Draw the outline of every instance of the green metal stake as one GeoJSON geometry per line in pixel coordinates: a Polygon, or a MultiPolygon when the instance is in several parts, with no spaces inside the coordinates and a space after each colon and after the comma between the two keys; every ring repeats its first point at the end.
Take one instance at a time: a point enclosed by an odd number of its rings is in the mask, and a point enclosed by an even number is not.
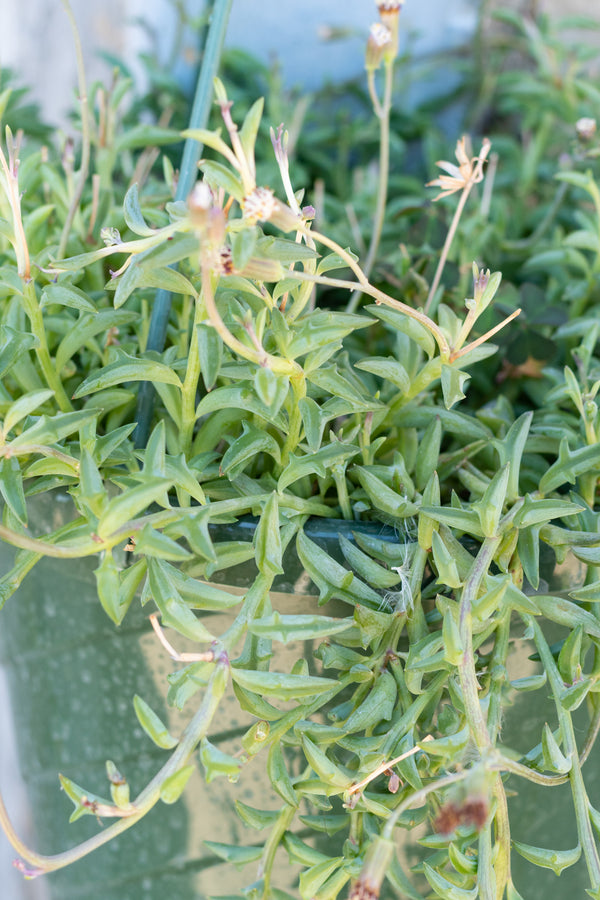
{"type": "MultiPolygon", "coordinates": [[[[217,73],[231,8],[233,0],[213,0],[209,18],[208,32],[189,123],[189,129],[197,129],[206,128],[211,104],[214,79],[217,73]]],[[[161,352],[164,346],[171,305],[171,293],[160,288],[156,294],[148,336],[147,349],[161,352]]],[[[186,200],[194,184],[197,173],[197,165],[204,145],[195,140],[186,139],[184,146],[175,200],[186,200]]],[[[154,404],[154,391],[151,382],[145,382],[140,385],[136,414],[137,425],[134,435],[134,442],[137,447],[145,446],[149,434],[154,404]]]]}

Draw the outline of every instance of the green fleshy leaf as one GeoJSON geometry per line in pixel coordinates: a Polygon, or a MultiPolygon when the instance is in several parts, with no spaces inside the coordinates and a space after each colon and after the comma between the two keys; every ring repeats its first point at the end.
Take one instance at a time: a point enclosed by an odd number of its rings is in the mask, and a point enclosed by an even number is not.
{"type": "Polygon", "coordinates": [[[314,696],[327,691],[334,687],[338,683],[334,680],[320,677],[281,673],[282,672],[259,671],[242,669],[233,666],[231,670],[232,680],[248,691],[275,697],[284,700],[291,700],[314,696]]]}
{"type": "Polygon", "coordinates": [[[181,796],[190,777],[194,771],[194,765],[188,765],[181,768],[170,776],[161,784],[160,791],[160,799],[166,804],[170,805],[175,803],[181,796]]]}
{"type": "Polygon", "coordinates": [[[519,854],[532,863],[537,866],[550,869],[558,876],[565,869],[575,864],[579,859],[581,855],[581,848],[579,845],[570,850],[550,850],[537,847],[513,840],[512,844],[519,854]]]}
{"type": "Polygon", "coordinates": [[[228,777],[230,781],[236,781],[238,777],[243,764],[241,760],[230,755],[222,751],[214,745],[205,737],[201,740],[200,751],[200,759],[205,770],[206,783],[210,783],[216,778],[222,776],[228,777]]]}
{"type": "Polygon", "coordinates": [[[160,718],[142,698],[136,694],[133,699],[134,709],[139,722],[143,730],[154,743],[161,749],[172,749],[179,743],[178,739],[172,736],[160,718]]]}
{"type": "Polygon", "coordinates": [[[164,383],[181,387],[181,381],[171,367],[152,359],[143,359],[132,357],[120,349],[117,353],[118,359],[87,377],[79,386],[73,396],[76,399],[109,387],[132,381],[144,381],[164,383]]]}
{"type": "Polygon", "coordinates": [[[269,616],[253,620],[248,625],[250,632],[258,636],[285,643],[292,641],[301,641],[327,638],[335,634],[346,631],[354,625],[353,618],[342,619],[332,618],[320,615],[282,615],[276,612],[269,616]]]}

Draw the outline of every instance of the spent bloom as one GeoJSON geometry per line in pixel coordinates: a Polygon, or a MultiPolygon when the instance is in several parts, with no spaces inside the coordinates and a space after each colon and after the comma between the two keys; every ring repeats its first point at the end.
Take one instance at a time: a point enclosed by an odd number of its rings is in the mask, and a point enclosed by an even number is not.
{"type": "Polygon", "coordinates": [[[302,221],[301,216],[297,215],[292,209],[278,200],[271,189],[266,187],[257,187],[243,199],[242,204],[243,217],[251,224],[261,221],[270,221],[277,227],[286,232],[297,230],[302,221]]]}
{"type": "Polygon", "coordinates": [[[445,161],[439,161],[435,164],[447,174],[443,174],[426,185],[440,187],[441,191],[433,200],[437,200],[450,195],[483,180],[483,165],[490,151],[491,143],[487,138],[483,139],[479,155],[474,158],[469,157],[466,148],[466,139],[464,135],[457,143],[455,152],[458,165],[445,161]]]}
{"type": "Polygon", "coordinates": [[[589,141],[594,137],[597,127],[597,123],[595,119],[590,117],[582,117],[577,121],[575,126],[577,137],[583,141],[589,141]]]}
{"type": "Polygon", "coordinates": [[[381,22],[377,22],[371,25],[366,51],[365,66],[367,70],[375,70],[379,68],[384,54],[384,51],[392,45],[393,39],[392,33],[388,27],[381,22]]]}
{"type": "Polygon", "coordinates": [[[381,23],[390,32],[390,39],[382,50],[383,54],[388,62],[393,60],[398,52],[399,14],[405,0],[375,0],[379,12],[381,23]]]}

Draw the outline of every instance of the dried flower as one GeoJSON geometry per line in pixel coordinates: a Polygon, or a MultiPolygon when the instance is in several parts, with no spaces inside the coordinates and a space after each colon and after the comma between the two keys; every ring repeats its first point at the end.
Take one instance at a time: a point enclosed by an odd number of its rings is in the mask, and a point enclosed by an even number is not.
{"type": "Polygon", "coordinates": [[[489,810],[489,806],[485,798],[481,796],[468,797],[460,804],[451,800],[442,806],[433,824],[436,832],[447,835],[452,833],[460,826],[466,826],[480,831],[485,824],[489,810]]]}
{"type": "Polygon", "coordinates": [[[252,193],[245,197],[242,203],[242,208],[245,219],[254,224],[258,221],[266,221],[270,219],[276,210],[277,201],[272,190],[264,187],[256,187],[252,193]]]}
{"type": "Polygon", "coordinates": [[[244,218],[252,224],[261,221],[270,221],[284,232],[296,230],[301,222],[300,218],[292,209],[278,201],[271,189],[264,187],[257,187],[241,201],[244,218]]]}
{"type": "Polygon", "coordinates": [[[194,187],[188,198],[188,206],[191,220],[198,232],[203,242],[213,247],[219,246],[224,242],[226,226],[225,213],[219,206],[215,206],[213,193],[209,185],[204,181],[198,181],[194,187]]]}
{"type": "Polygon", "coordinates": [[[390,39],[382,49],[382,54],[386,61],[390,62],[397,56],[398,50],[399,16],[404,0],[375,0],[379,11],[382,26],[388,30],[390,34],[390,39]]]}
{"type": "Polygon", "coordinates": [[[374,71],[380,67],[384,54],[384,50],[392,44],[393,38],[392,33],[388,27],[380,22],[378,22],[371,25],[366,51],[365,66],[368,71],[374,71]]]}
{"type": "Polygon", "coordinates": [[[106,246],[116,246],[123,243],[119,230],[115,227],[106,226],[101,229],[100,236],[106,246]]]}
{"type": "Polygon", "coordinates": [[[381,16],[399,14],[405,0],[375,0],[377,6],[381,16]]]}
{"type": "Polygon", "coordinates": [[[469,185],[481,182],[483,178],[483,165],[490,151],[491,143],[487,138],[483,139],[480,154],[473,159],[468,156],[466,148],[466,138],[464,135],[457,143],[455,151],[458,165],[445,161],[439,161],[435,163],[446,173],[426,185],[440,187],[441,191],[434,199],[436,201],[463,189],[469,185]]]}
{"type": "Polygon", "coordinates": [[[490,270],[478,269],[475,263],[473,264],[474,282],[474,298],[477,303],[480,301],[486,289],[490,279],[490,270]]]}
{"type": "Polygon", "coordinates": [[[213,206],[213,196],[211,188],[206,181],[197,181],[190,194],[188,200],[188,206],[192,212],[203,211],[207,211],[213,206]]]}
{"type": "Polygon", "coordinates": [[[375,900],[379,897],[381,886],[394,854],[395,848],[393,841],[378,836],[369,846],[365,855],[365,860],[360,875],[353,885],[348,900],[375,900]]]}
{"type": "Polygon", "coordinates": [[[597,127],[597,123],[595,119],[590,117],[582,117],[576,122],[575,127],[577,136],[580,140],[585,142],[591,140],[595,135],[597,127]]]}

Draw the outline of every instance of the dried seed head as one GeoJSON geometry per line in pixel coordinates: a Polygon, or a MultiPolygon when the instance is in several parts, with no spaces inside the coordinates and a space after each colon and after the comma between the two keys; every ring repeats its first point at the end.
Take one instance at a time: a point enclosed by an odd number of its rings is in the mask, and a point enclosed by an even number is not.
{"type": "Polygon", "coordinates": [[[435,164],[448,174],[441,175],[436,179],[426,184],[428,186],[438,186],[442,191],[433,199],[435,201],[471,186],[482,181],[484,176],[483,171],[483,165],[488,156],[492,144],[487,138],[483,139],[479,156],[470,159],[467,149],[467,139],[464,135],[457,143],[455,153],[458,165],[447,161],[439,161],[435,164]]]}
{"type": "Polygon", "coordinates": [[[382,883],[394,855],[395,847],[393,842],[380,836],[375,839],[368,847],[360,875],[353,885],[348,900],[378,900],[382,883]]]}
{"type": "Polygon", "coordinates": [[[476,795],[467,797],[462,803],[453,800],[449,801],[442,806],[433,824],[435,831],[445,835],[453,833],[460,826],[474,827],[478,832],[484,827],[489,811],[489,804],[486,797],[476,795]]]}
{"type": "Polygon", "coordinates": [[[210,186],[204,181],[197,181],[190,194],[188,200],[188,206],[192,212],[208,211],[213,206],[213,195],[210,186]]]}
{"type": "Polygon", "coordinates": [[[371,25],[367,46],[365,60],[365,66],[368,71],[376,71],[380,66],[384,55],[384,51],[392,45],[393,39],[392,33],[388,27],[381,22],[377,22],[371,25]]]}
{"type": "Polygon", "coordinates": [[[267,221],[271,218],[275,211],[277,202],[271,189],[263,187],[256,187],[253,192],[243,199],[242,207],[244,218],[253,224],[259,221],[267,221]]]}
{"type": "Polygon", "coordinates": [[[204,181],[198,181],[194,187],[188,198],[188,206],[190,213],[190,218],[200,237],[202,242],[214,247],[222,245],[225,239],[226,220],[224,211],[218,206],[214,206],[214,195],[209,185],[204,181]]]}
{"type": "Polygon", "coordinates": [[[595,135],[597,127],[597,123],[595,119],[590,117],[582,117],[577,121],[575,126],[577,137],[582,141],[586,142],[591,140],[595,135]]]}
{"type": "Polygon", "coordinates": [[[390,33],[390,40],[382,49],[382,54],[385,60],[389,63],[397,56],[398,52],[399,16],[404,0],[376,0],[376,4],[380,15],[381,23],[390,33]]]}
{"type": "Polygon", "coordinates": [[[101,229],[100,236],[106,246],[115,246],[123,243],[119,230],[115,227],[106,226],[101,229]]]}
{"type": "Polygon", "coordinates": [[[375,0],[377,6],[379,10],[380,14],[388,13],[395,14],[399,14],[405,0],[375,0]]]}
{"type": "Polygon", "coordinates": [[[269,221],[285,232],[297,230],[302,220],[286,205],[278,201],[271,189],[264,187],[257,187],[243,199],[242,204],[243,216],[249,223],[254,224],[259,221],[269,221]]]}

